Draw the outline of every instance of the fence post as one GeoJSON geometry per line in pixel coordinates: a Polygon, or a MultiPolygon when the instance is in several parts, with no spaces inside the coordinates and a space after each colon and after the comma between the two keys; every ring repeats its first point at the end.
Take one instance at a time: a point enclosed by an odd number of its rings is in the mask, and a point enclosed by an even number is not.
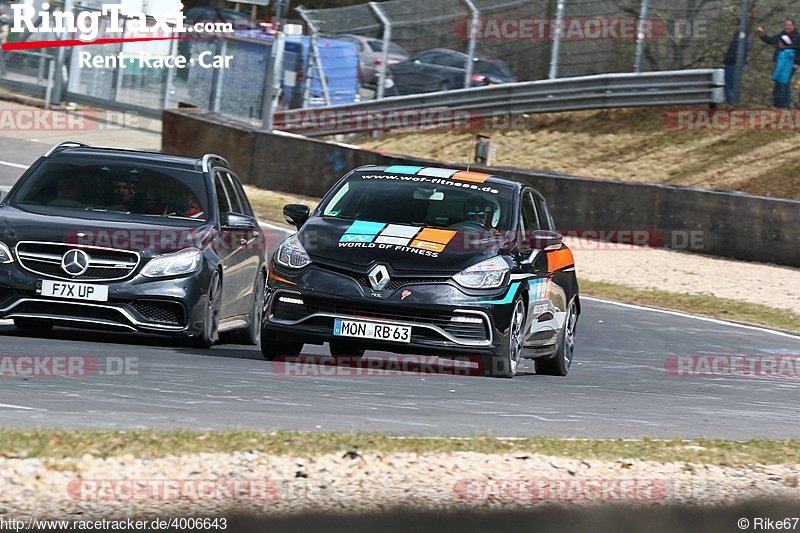
{"type": "MultiPolygon", "coordinates": [[[[174,81],[174,75],[175,69],[170,68],[166,69],[166,78],[164,84],[164,91],[162,97],[162,108],[165,109],[169,107],[170,95],[174,81]]],[[[169,57],[175,57],[175,40],[169,40],[169,57]]]]}
{"type": "Polygon", "coordinates": [[[273,129],[273,123],[274,113],[277,107],[276,95],[279,95],[282,75],[282,70],[283,54],[285,45],[284,18],[285,14],[288,9],[288,0],[277,0],[276,11],[276,19],[278,26],[278,32],[272,46],[269,63],[265,79],[265,84],[262,102],[262,110],[263,128],[271,132],[273,129]]]}
{"type": "Polygon", "coordinates": [[[739,103],[741,96],[744,71],[747,40],[747,33],[749,21],[749,0],[742,0],[742,11],[740,19],[740,24],[737,47],[737,52],[733,92],[734,100],[732,103],[739,103]]]}
{"type": "Polygon", "coordinates": [[[315,68],[320,78],[320,83],[324,100],[326,105],[330,105],[330,97],[327,84],[327,80],[321,60],[318,46],[319,30],[315,24],[302,6],[296,9],[309,28],[311,49],[309,56],[308,64],[306,67],[305,84],[303,88],[303,95],[302,108],[307,107],[310,99],[311,87],[313,80],[311,75],[315,68]]]}
{"type": "Polygon", "coordinates": [[[467,60],[464,85],[465,88],[469,88],[471,85],[473,69],[473,58],[475,57],[475,53],[478,27],[480,23],[480,10],[472,0],[464,0],[470,12],[470,20],[469,20],[467,60]]]}
{"type": "MultiPolygon", "coordinates": [[[[218,69],[214,69],[212,77],[212,88],[210,97],[209,108],[210,112],[218,113],[220,109],[221,100],[224,83],[224,69],[220,68],[218,69]]],[[[227,53],[227,38],[222,38],[217,41],[215,49],[215,54],[218,56],[225,56],[227,53]]]]}
{"type": "MultiPolygon", "coordinates": [[[[53,98],[58,102],[62,101],[65,90],[64,87],[68,75],[65,67],[66,55],[66,50],[64,47],[60,47],[57,52],[56,57],[55,72],[55,76],[53,88],[53,98]]],[[[65,2],[63,10],[65,13],[74,11],[73,0],[65,0],[65,2]]],[[[58,35],[58,40],[63,40],[67,38],[66,31],[58,35]]]]}
{"type": "Polygon", "coordinates": [[[383,26],[383,39],[381,59],[381,65],[379,71],[379,77],[376,90],[376,99],[380,99],[384,97],[386,76],[388,67],[388,52],[391,41],[391,21],[385,13],[376,2],[369,2],[370,7],[381,22],[383,26]]]}
{"type": "MultiPolygon", "coordinates": [[[[119,92],[121,88],[123,79],[125,66],[119,64],[124,62],[119,61],[115,63],[114,74],[111,97],[110,101],[117,101],[119,92]]],[[[122,27],[122,33],[121,38],[124,40],[127,29],[127,17],[123,18],[122,27]]],[[[119,52],[122,53],[125,45],[124,43],[120,43],[119,52]]]]}
{"type": "Polygon", "coordinates": [[[646,42],[647,15],[649,0],[641,0],[641,4],[637,28],[637,34],[635,58],[634,68],[634,72],[639,73],[641,72],[644,49],[646,42]]]}
{"type": "Polygon", "coordinates": [[[566,0],[558,0],[555,21],[555,27],[553,32],[553,36],[549,74],[549,79],[554,79],[558,77],[559,56],[561,36],[563,32],[563,20],[566,0]]]}

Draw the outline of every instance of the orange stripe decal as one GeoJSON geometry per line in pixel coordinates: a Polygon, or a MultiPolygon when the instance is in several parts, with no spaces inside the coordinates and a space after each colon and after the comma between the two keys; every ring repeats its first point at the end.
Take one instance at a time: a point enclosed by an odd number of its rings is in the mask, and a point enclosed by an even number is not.
{"type": "Polygon", "coordinates": [[[457,180],[476,183],[483,183],[487,181],[491,176],[490,174],[466,171],[460,171],[453,175],[452,178],[457,180]]]}
{"type": "Polygon", "coordinates": [[[286,283],[292,285],[297,285],[297,283],[281,277],[276,275],[270,270],[269,273],[269,278],[275,280],[286,283]]]}
{"type": "Polygon", "coordinates": [[[569,248],[564,248],[557,251],[547,253],[548,267],[548,272],[554,272],[574,265],[574,260],[572,252],[569,248]]]}
{"type": "Polygon", "coordinates": [[[439,229],[425,228],[415,237],[416,240],[433,242],[445,245],[449,243],[456,234],[456,231],[450,230],[443,230],[439,229]]]}

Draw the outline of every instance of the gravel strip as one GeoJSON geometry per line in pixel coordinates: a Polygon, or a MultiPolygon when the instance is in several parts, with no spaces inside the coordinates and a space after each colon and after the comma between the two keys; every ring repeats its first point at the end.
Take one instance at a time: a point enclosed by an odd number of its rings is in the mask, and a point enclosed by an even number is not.
{"type": "Polygon", "coordinates": [[[683,463],[660,463],[631,460],[607,461],[571,459],[541,455],[458,453],[424,454],[399,453],[382,455],[351,452],[302,458],[241,452],[226,454],[201,454],[145,460],[130,456],[98,458],[87,455],[79,459],[34,459],[0,458],[0,515],[46,518],[117,518],[131,516],[212,516],[235,511],[282,515],[310,511],[343,512],[373,512],[402,506],[419,510],[465,509],[521,509],[550,503],[592,504],[609,502],[644,506],[680,503],[699,505],[731,503],[766,497],[799,500],[798,465],[709,466],[683,463]]]}

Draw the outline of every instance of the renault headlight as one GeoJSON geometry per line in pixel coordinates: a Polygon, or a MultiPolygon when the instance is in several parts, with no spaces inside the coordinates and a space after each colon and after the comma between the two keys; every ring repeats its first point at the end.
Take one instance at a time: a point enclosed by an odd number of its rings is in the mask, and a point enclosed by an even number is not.
{"type": "Polygon", "coordinates": [[[13,256],[10,249],[7,245],[0,241],[0,264],[12,263],[14,261],[13,256]]]}
{"type": "Polygon", "coordinates": [[[277,263],[285,267],[296,269],[303,268],[312,262],[310,257],[298,239],[297,235],[293,235],[282,242],[279,246],[276,256],[277,263]]]}
{"type": "Polygon", "coordinates": [[[490,259],[483,261],[472,266],[453,276],[454,280],[463,287],[472,289],[497,288],[503,284],[506,276],[510,269],[508,264],[501,256],[497,256],[490,259]]]}
{"type": "Polygon", "coordinates": [[[196,248],[188,248],[177,252],[163,255],[156,257],[149,262],[142,271],[142,275],[153,278],[180,275],[196,272],[200,268],[202,261],[202,251],[196,248]]]}

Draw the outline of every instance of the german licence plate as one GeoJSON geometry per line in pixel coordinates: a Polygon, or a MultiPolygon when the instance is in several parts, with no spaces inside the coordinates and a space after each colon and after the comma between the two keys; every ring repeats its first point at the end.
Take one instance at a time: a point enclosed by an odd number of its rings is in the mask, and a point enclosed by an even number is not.
{"type": "Polygon", "coordinates": [[[41,296],[78,300],[104,302],[108,301],[108,287],[103,285],[84,284],[78,283],[43,280],[39,291],[41,296]]]}
{"type": "Polygon", "coordinates": [[[387,324],[383,324],[368,322],[336,319],[334,324],[333,335],[337,336],[363,338],[380,340],[403,343],[409,343],[411,339],[411,327],[387,324]]]}

